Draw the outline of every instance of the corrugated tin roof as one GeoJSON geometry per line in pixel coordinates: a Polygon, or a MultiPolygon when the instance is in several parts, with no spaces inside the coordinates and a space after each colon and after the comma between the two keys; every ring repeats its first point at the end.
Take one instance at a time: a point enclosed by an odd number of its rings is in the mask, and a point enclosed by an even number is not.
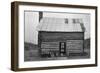
{"type": "Polygon", "coordinates": [[[49,17],[43,17],[40,22],[39,25],[37,26],[38,31],[81,32],[83,31],[82,26],[80,25],[80,23],[75,23],[73,22],[73,19],[69,18],[68,19],[67,18],[66,19],[65,18],[49,18],[49,17]],[[66,20],[69,20],[66,22],[66,20]],[[68,22],[68,23],[67,23],[68,22]]]}

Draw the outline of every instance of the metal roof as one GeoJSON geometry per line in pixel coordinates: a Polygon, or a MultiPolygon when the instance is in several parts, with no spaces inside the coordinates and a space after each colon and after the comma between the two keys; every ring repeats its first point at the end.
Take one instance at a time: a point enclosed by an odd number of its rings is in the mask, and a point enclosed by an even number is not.
{"type": "Polygon", "coordinates": [[[55,18],[47,17],[43,17],[40,22],[38,26],[37,25],[37,30],[40,31],[53,31],[66,32],[82,32],[85,30],[83,29],[84,27],[85,26],[79,23],[75,23],[75,20],[74,23],[72,18],[55,18]],[[66,20],[67,20],[67,21],[66,22],[66,20]]]}

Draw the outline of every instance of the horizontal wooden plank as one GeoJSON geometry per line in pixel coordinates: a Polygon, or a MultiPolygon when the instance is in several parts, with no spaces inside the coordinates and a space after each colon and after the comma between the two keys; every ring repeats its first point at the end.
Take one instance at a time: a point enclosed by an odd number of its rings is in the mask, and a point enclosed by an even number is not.
{"type": "Polygon", "coordinates": [[[67,53],[80,53],[84,51],[82,50],[71,50],[67,51],[67,53]]]}
{"type": "Polygon", "coordinates": [[[45,48],[46,49],[42,49],[40,50],[45,52],[46,51],[59,51],[59,49],[54,48],[56,49],[45,48]]]}

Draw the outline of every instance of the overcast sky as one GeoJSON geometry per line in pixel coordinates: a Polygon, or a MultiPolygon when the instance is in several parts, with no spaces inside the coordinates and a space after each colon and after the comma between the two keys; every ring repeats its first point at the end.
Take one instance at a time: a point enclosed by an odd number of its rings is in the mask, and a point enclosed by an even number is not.
{"type": "MultiPolygon", "coordinates": [[[[36,28],[38,26],[39,22],[39,13],[37,12],[31,12],[33,11],[29,12],[31,11],[27,12],[29,11],[25,12],[25,31],[24,36],[25,34],[24,38],[25,36],[25,42],[29,42],[34,44],[38,44],[38,32],[36,28]]],[[[57,13],[47,12],[43,12],[43,17],[47,17],[60,18],[79,18],[83,19],[84,25],[86,29],[85,35],[85,39],[90,37],[90,14],[81,14],[67,13],[57,13]]]]}

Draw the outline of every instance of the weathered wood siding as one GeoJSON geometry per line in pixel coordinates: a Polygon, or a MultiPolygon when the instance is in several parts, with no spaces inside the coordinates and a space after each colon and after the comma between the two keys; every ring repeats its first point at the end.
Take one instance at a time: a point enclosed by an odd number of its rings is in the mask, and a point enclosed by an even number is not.
{"type": "Polygon", "coordinates": [[[60,41],[71,40],[75,39],[79,40],[84,39],[84,34],[81,32],[39,32],[39,33],[41,37],[39,38],[43,41],[49,41],[47,42],[52,41],[60,41]]]}
{"type": "Polygon", "coordinates": [[[47,52],[52,51],[59,51],[60,53],[60,42],[65,42],[66,44],[65,48],[66,46],[66,53],[69,53],[67,54],[72,53],[79,53],[83,52],[83,50],[84,46],[83,48],[84,43],[83,45],[84,37],[84,33],[82,32],[43,32],[45,31],[41,32],[43,31],[39,32],[39,46],[40,44],[41,51],[47,52]]]}
{"type": "Polygon", "coordinates": [[[59,42],[42,42],[41,44],[41,48],[59,48],[59,42]]]}
{"type": "Polygon", "coordinates": [[[83,52],[83,40],[67,40],[66,45],[66,51],[69,53],[79,53],[83,52]]]}

